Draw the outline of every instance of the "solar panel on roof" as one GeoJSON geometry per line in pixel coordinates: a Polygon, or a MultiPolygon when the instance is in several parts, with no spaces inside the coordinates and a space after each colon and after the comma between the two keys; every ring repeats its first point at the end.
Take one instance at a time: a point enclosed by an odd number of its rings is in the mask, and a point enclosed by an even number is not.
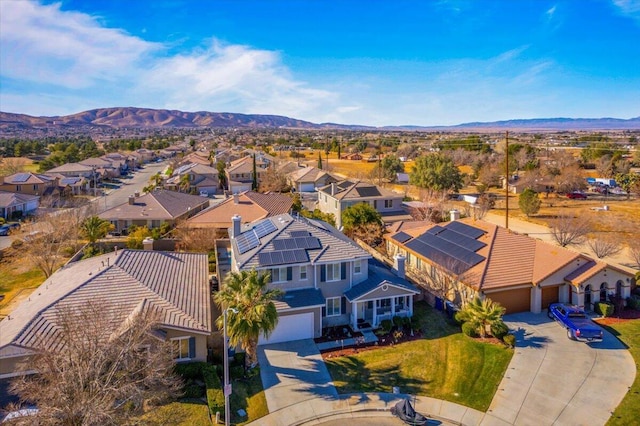
{"type": "Polygon", "coordinates": [[[297,250],[293,251],[297,263],[304,262],[308,262],[309,260],[308,253],[305,251],[297,250]]]}
{"type": "Polygon", "coordinates": [[[486,233],[482,230],[458,221],[452,221],[447,224],[446,227],[447,228],[471,238],[476,239],[483,235],[486,233]]]}
{"type": "Polygon", "coordinates": [[[428,230],[427,229],[427,233],[434,235],[436,235],[446,229],[438,225],[436,225],[428,230]]]}
{"type": "Polygon", "coordinates": [[[404,243],[412,238],[411,236],[403,232],[399,232],[391,237],[393,239],[399,242],[400,243],[404,243]]]}
{"type": "Polygon", "coordinates": [[[275,252],[271,252],[271,257],[273,265],[274,264],[282,264],[286,262],[284,261],[282,251],[277,251],[275,252]]]}
{"type": "Polygon", "coordinates": [[[278,239],[273,241],[274,248],[277,250],[284,250],[287,248],[286,245],[286,241],[281,239],[278,239]]]}
{"type": "Polygon", "coordinates": [[[306,240],[307,248],[310,249],[319,249],[321,248],[321,244],[318,238],[316,237],[307,237],[305,238],[306,240]]]}
{"type": "Polygon", "coordinates": [[[357,187],[356,190],[359,196],[364,197],[380,196],[381,195],[377,187],[357,187]]]}
{"type": "Polygon", "coordinates": [[[236,237],[236,241],[240,254],[243,254],[259,245],[259,240],[256,235],[253,231],[248,231],[236,237]]]}
{"type": "Polygon", "coordinates": [[[446,228],[441,232],[437,236],[452,243],[463,247],[474,252],[482,248],[487,245],[485,243],[446,228]]]}
{"type": "Polygon", "coordinates": [[[288,263],[286,264],[292,263],[296,263],[295,252],[296,251],[290,250],[286,250],[280,252],[282,255],[283,259],[283,263],[288,263]]]}
{"type": "Polygon", "coordinates": [[[345,189],[353,185],[353,183],[349,181],[345,181],[343,182],[338,184],[337,186],[343,189],[345,189]]]}
{"type": "Polygon", "coordinates": [[[13,179],[14,182],[25,182],[29,179],[30,175],[29,173],[18,173],[13,179]]]}
{"type": "Polygon", "coordinates": [[[306,237],[311,235],[308,231],[304,230],[296,230],[290,232],[291,237],[295,238],[300,237],[306,237]]]}
{"type": "Polygon", "coordinates": [[[272,265],[271,253],[267,253],[259,253],[259,265],[262,266],[268,266],[272,265]]]}
{"type": "Polygon", "coordinates": [[[258,238],[261,238],[274,232],[278,229],[277,228],[272,222],[269,218],[259,223],[253,228],[257,234],[258,238]]]}

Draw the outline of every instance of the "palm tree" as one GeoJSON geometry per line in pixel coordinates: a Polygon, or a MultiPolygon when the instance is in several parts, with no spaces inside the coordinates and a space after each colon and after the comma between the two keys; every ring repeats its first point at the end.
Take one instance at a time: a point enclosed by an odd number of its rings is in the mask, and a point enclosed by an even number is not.
{"type": "MultiPolygon", "coordinates": [[[[238,313],[233,313],[227,316],[227,333],[232,346],[240,345],[246,352],[246,366],[254,366],[257,362],[257,346],[260,335],[268,337],[277,325],[278,315],[273,300],[283,292],[276,289],[267,289],[270,278],[268,273],[260,274],[254,270],[249,271],[231,272],[225,279],[223,288],[213,297],[222,310],[229,308],[236,309],[238,313]]],[[[216,321],[218,328],[223,329],[223,314],[216,321]]]]}
{"type": "Polygon", "coordinates": [[[493,325],[502,321],[502,317],[506,310],[499,304],[494,302],[487,298],[483,299],[476,297],[465,305],[456,315],[456,319],[462,322],[469,322],[481,337],[485,337],[488,329],[493,325]]]}
{"type": "Polygon", "coordinates": [[[190,186],[190,175],[188,174],[183,174],[180,178],[179,184],[179,188],[181,192],[185,192],[185,193],[189,192],[190,186]]]}
{"type": "Polygon", "coordinates": [[[91,245],[94,245],[97,240],[105,237],[109,231],[113,229],[114,225],[107,221],[97,216],[91,216],[86,219],[81,223],[80,230],[81,235],[89,241],[91,245]]]}

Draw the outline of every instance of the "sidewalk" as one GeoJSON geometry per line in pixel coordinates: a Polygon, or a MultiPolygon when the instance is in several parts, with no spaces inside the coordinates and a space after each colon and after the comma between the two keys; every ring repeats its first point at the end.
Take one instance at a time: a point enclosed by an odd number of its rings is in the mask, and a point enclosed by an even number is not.
{"type": "Polygon", "coordinates": [[[477,410],[450,402],[427,397],[418,396],[414,401],[412,396],[400,394],[378,393],[358,393],[354,394],[340,395],[336,398],[318,398],[302,402],[274,412],[249,424],[253,426],[263,425],[268,426],[290,426],[315,425],[338,419],[388,417],[392,417],[390,410],[398,401],[408,397],[412,399],[412,404],[417,412],[438,421],[443,425],[479,425],[502,426],[508,424],[500,420],[477,410]]]}

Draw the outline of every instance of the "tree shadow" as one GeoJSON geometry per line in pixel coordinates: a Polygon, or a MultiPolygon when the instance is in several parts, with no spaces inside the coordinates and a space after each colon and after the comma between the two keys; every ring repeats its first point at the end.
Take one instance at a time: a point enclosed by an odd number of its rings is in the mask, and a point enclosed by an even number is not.
{"type": "Polygon", "coordinates": [[[511,333],[516,336],[516,342],[515,346],[518,348],[543,348],[545,344],[553,340],[544,336],[537,336],[532,332],[528,332],[523,328],[520,327],[511,333]]]}

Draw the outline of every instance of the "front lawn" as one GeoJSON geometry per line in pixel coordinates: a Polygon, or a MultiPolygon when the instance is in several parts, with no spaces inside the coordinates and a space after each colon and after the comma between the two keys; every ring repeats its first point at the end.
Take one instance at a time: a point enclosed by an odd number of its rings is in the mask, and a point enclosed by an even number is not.
{"type": "Polygon", "coordinates": [[[28,259],[20,255],[18,251],[8,247],[4,252],[4,256],[0,260],[0,287],[0,294],[5,295],[4,299],[0,303],[0,316],[8,314],[18,305],[19,301],[27,297],[36,288],[45,281],[44,273],[39,269],[32,266],[28,259]]]}
{"type": "MultiPolygon", "coordinates": [[[[634,383],[621,403],[616,409],[607,424],[612,426],[617,425],[626,425],[637,424],[640,411],[640,375],[637,370],[634,383]]],[[[627,345],[631,354],[636,362],[636,369],[640,371],[640,319],[635,319],[608,325],[601,325],[627,345]]]]}
{"type": "Polygon", "coordinates": [[[398,386],[401,393],[422,395],[450,401],[483,411],[487,410],[513,354],[513,350],[502,346],[468,338],[459,331],[459,327],[449,324],[445,316],[424,303],[416,303],[414,311],[423,331],[422,339],[373,350],[365,351],[355,355],[324,360],[339,393],[368,392],[392,392],[393,386],[398,386]]]}
{"type": "Polygon", "coordinates": [[[259,371],[254,371],[248,379],[234,379],[232,383],[233,388],[233,392],[230,398],[231,414],[231,420],[232,424],[242,424],[253,421],[265,416],[269,413],[259,371]],[[248,415],[244,417],[240,417],[237,413],[238,409],[243,409],[248,415]]]}
{"type": "Polygon", "coordinates": [[[158,407],[142,416],[131,420],[129,424],[134,425],[153,425],[200,426],[204,426],[212,424],[209,417],[207,404],[200,400],[182,400],[158,407]]]}

